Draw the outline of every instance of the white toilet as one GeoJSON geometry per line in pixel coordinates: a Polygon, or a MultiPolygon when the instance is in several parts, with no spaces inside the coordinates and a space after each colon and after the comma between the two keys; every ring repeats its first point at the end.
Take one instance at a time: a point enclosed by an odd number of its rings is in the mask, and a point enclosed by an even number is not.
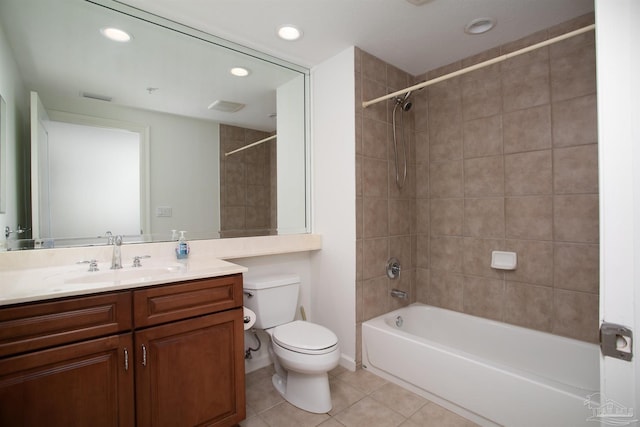
{"type": "Polygon", "coordinates": [[[322,326],[306,321],[294,320],[297,307],[300,278],[294,275],[278,275],[276,276],[250,277],[244,279],[244,305],[256,313],[256,321],[254,327],[265,330],[269,335],[272,343],[269,347],[276,371],[272,379],[274,386],[285,399],[295,406],[312,413],[325,413],[331,410],[332,406],[327,372],[338,365],[340,354],[337,336],[330,330],[322,326]]]}

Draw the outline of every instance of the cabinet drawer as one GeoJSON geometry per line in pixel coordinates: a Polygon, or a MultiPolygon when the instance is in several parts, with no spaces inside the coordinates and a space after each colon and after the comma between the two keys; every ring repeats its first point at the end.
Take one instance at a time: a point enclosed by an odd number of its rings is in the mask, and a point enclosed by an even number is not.
{"type": "Polygon", "coordinates": [[[176,284],[148,288],[134,291],[134,324],[136,328],[154,325],[229,309],[242,306],[242,274],[197,280],[176,284]]]}
{"type": "Polygon", "coordinates": [[[94,296],[82,297],[43,303],[37,303],[0,309],[0,357],[73,342],[112,334],[131,329],[131,292],[120,292],[94,296]]]}

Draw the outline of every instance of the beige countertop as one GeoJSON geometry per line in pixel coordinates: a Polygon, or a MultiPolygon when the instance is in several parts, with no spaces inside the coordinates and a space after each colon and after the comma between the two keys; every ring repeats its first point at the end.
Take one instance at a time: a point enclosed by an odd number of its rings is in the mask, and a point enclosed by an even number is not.
{"type": "Polygon", "coordinates": [[[57,267],[33,268],[26,270],[0,271],[0,306],[26,302],[38,301],[70,296],[86,295],[103,292],[138,288],[142,287],[246,272],[247,268],[230,262],[208,257],[197,258],[193,257],[182,263],[173,258],[150,260],[143,260],[143,267],[126,266],[117,270],[110,270],[110,263],[98,263],[99,271],[89,272],[87,264],[68,265],[57,267]]]}

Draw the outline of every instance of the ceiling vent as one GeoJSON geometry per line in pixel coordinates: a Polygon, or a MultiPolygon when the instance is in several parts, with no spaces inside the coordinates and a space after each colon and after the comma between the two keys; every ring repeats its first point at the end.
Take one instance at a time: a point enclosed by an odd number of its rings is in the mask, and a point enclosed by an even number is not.
{"type": "Polygon", "coordinates": [[[80,95],[85,98],[103,101],[107,102],[111,102],[112,101],[112,97],[104,95],[97,94],[86,92],[81,92],[80,95]]]}
{"type": "Polygon", "coordinates": [[[412,4],[417,6],[421,6],[432,1],[433,0],[405,0],[408,2],[412,4]]]}
{"type": "Polygon", "coordinates": [[[208,106],[208,109],[213,110],[224,112],[236,112],[242,109],[245,105],[245,104],[228,101],[217,100],[208,106]]]}

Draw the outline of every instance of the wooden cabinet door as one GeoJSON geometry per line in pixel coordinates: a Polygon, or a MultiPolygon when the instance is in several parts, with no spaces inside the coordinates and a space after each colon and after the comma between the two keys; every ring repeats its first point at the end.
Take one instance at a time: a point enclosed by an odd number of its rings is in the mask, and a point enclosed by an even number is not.
{"type": "Polygon", "coordinates": [[[242,307],[231,310],[149,328],[135,333],[136,356],[136,414],[138,427],[157,426],[216,426],[225,427],[235,425],[245,418],[245,399],[242,307]]]}
{"type": "Polygon", "coordinates": [[[81,426],[134,426],[134,414],[132,342],[131,333],[107,337],[6,358],[0,360],[0,426],[64,427],[81,426]],[[127,369],[126,352],[130,355],[127,369]]]}

